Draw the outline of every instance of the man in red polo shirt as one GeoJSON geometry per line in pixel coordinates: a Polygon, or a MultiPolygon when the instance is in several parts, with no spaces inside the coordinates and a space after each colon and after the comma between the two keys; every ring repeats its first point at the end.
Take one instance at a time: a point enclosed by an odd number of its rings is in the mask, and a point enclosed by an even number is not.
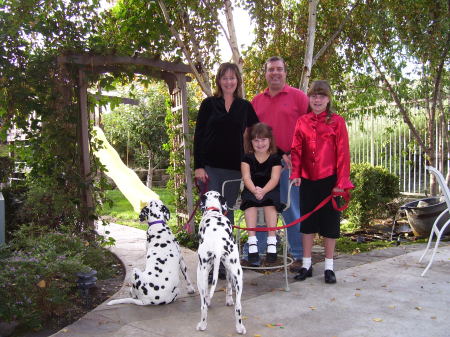
{"type": "MultiPolygon", "coordinates": [[[[290,150],[292,143],[296,122],[299,117],[307,112],[308,106],[308,98],[304,92],[286,84],[286,66],[284,61],[281,57],[273,56],[266,61],[265,66],[265,76],[268,86],[264,91],[253,98],[252,104],[260,121],[270,125],[272,128],[278,150],[283,159],[283,169],[280,180],[280,187],[281,201],[286,203],[289,183],[289,172],[291,168],[290,150]]],[[[300,223],[288,228],[288,240],[291,254],[295,261],[289,269],[293,272],[297,272],[301,269],[303,254],[303,250],[300,231],[300,223]]],[[[293,186],[291,190],[291,205],[289,209],[283,213],[284,220],[287,224],[299,218],[300,216],[299,201],[299,187],[293,186]]],[[[258,250],[262,252],[266,251],[267,232],[257,232],[258,246],[258,250]]]]}

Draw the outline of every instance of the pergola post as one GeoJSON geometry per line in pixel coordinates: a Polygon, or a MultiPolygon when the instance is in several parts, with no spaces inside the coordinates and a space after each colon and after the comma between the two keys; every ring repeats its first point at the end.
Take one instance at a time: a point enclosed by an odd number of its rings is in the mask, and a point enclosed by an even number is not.
{"type": "MultiPolygon", "coordinates": [[[[193,194],[191,162],[191,155],[189,147],[187,144],[187,140],[189,136],[188,111],[187,100],[186,79],[185,74],[180,73],[176,73],[177,80],[180,91],[181,96],[182,118],[183,140],[184,147],[185,169],[186,192],[187,210],[188,214],[192,214],[193,210],[193,194]]],[[[189,222],[189,228],[191,233],[193,232],[195,227],[192,224],[192,219],[190,224],[189,222]]]]}
{"type": "Polygon", "coordinates": [[[89,144],[89,120],[87,96],[87,84],[85,72],[81,69],[79,69],[79,93],[80,115],[80,128],[81,158],[82,163],[81,164],[82,176],[84,180],[82,187],[83,212],[85,225],[88,229],[94,230],[94,222],[90,215],[92,214],[93,202],[91,191],[90,165],[89,144]]]}

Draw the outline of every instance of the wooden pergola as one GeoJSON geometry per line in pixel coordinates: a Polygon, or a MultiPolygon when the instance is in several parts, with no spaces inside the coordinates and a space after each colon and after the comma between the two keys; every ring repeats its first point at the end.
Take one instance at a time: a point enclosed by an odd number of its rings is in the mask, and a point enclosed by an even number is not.
{"type": "MultiPolygon", "coordinates": [[[[113,56],[91,55],[60,55],[57,59],[58,64],[65,65],[69,64],[77,67],[78,71],[79,97],[81,132],[80,139],[82,167],[82,173],[86,180],[86,187],[83,192],[84,206],[88,209],[92,209],[93,205],[92,194],[90,188],[91,184],[89,178],[91,170],[89,149],[89,127],[88,94],[88,73],[131,73],[140,74],[165,81],[167,83],[172,102],[172,113],[181,113],[182,117],[182,127],[183,139],[179,141],[184,153],[185,162],[184,175],[184,182],[186,185],[185,197],[187,202],[186,208],[187,214],[181,214],[185,217],[193,212],[193,193],[191,165],[191,154],[189,149],[185,144],[185,140],[189,133],[188,120],[187,93],[186,84],[190,79],[186,74],[191,72],[190,66],[180,63],[175,63],[142,57],[113,56]]],[[[88,220],[88,226],[93,229],[93,220],[88,220]]]]}

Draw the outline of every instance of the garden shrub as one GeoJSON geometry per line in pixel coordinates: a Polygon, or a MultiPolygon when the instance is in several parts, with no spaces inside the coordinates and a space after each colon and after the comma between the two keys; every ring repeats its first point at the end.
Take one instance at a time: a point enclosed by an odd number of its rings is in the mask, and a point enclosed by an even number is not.
{"type": "Polygon", "coordinates": [[[351,169],[351,180],[356,187],[351,192],[352,198],[348,208],[344,212],[344,217],[348,219],[355,228],[362,228],[370,224],[371,221],[381,214],[384,214],[386,203],[399,196],[399,178],[384,168],[378,166],[374,167],[366,163],[360,164],[352,164],[351,169]]]}
{"type": "Polygon", "coordinates": [[[11,233],[18,229],[24,220],[22,215],[21,208],[25,200],[28,189],[25,185],[19,182],[8,186],[3,187],[1,191],[3,195],[5,202],[5,210],[6,218],[5,227],[6,241],[9,241],[11,233]]]}
{"type": "Polygon", "coordinates": [[[14,162],[13,161],[10,157],[6,157],[0,156],[0,183],[6,183],[9,177],[13,171],[14,166],[14,162]]]}
{"type": "Polygon", "coordinates": [[[91,269],[97,270],[99,279],[104,279],[112,277],[116,260],[110,252],[73,234],[54,231],[48,228],[23,225],[21,229],[15,232],[12,240],[0,249],[0,313],[0,321],[9,322],[14,321],[18,322],[21,329],[29,329],[38,330],[49,321],[57,322],[66,319],[64,315],[80,301],[78,292],[76,288],[77,272],[85,272],[91,269]]]}

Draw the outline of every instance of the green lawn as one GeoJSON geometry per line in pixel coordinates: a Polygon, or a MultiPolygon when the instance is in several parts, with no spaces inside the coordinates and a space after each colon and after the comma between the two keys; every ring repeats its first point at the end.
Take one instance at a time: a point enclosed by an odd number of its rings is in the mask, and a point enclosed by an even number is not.
{"type": "MultiPolygon", "coordinates": [[[[112,205],[106,203],[100,211],[100,215],[106,219],[112,222],[145,230],[147,229],[147,225],[139,222],[139,213],[135,212],[132,206],[129,202],[119,190],[115,189],[116,190],[110,190],[106,192],[107,197],[112,201],[112,205]]],[[[175,214],[174,200],[174,196],[168,189],[155,187],[151,189],[162,198],[161,199],[169,209],[172,215],[175,214]]],[[[168,225],[172,225],[170,220],[168,225]]]]}

